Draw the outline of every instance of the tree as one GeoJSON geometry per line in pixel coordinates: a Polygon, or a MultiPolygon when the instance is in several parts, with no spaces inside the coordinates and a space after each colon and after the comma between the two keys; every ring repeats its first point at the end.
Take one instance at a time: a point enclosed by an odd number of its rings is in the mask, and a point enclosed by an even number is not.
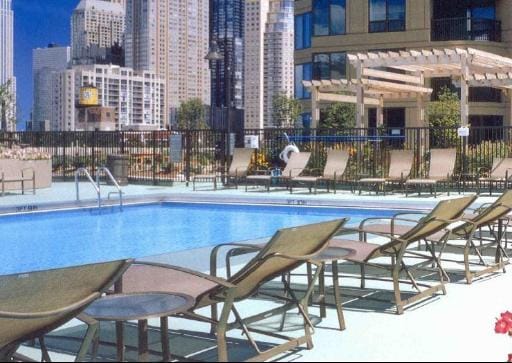
{"type": "Polygon", "coordinates": [[[11,79],[4,84],[0,86],[0,129],[5,131],[6,130],[13,130],[15,123],[15,117],[13,109],[13,102],[14,98],[12,92],[12,84],[11,79]]]}
{"type": "Polygon", "coordinates": [[[458,94],[446,87],[444,87],[439,94],[438,100],[430,103],[427,111],[430,128],[430,142],[432,147],[449,147],[454,145],[457,140],[457,136],[456,127],[460,125],[461,116],[460,111],[460,102],[458,94]]]}
{"type": "Polygon", "coordinates": [[[321,129],[331,129],[340,130],[352,128],[355,128],[356,124],[355,122],[356,116],[356,109],[355,105],[351,104],[341,103],[333,103],[326,109],[325,114],[319,125],[321,129]]]}
{"type": "Polygon", "coordinates": [[[431,102],[428,108],[428,117],[430,128],[440,128],[455,127],[459,125],[461,120],[460,109],[460,102],[458,94],[445,86],[441,91],[438,97],[438,101],[431,102]]]}
{"type": "Polygon", "coordinates": [[[286,95],[285,93],[281,92],[273,97],[273,117],[274,125],[278,127],[293,127],[298,120],[302,112],[302,107],[301,103],[297,100],[293,98],[286,95]]]}
{"type": "Polygon", "coordinates": [[[205,121],[205,109],[203,104],[201,100],[197,98],[181,103],[177,116],[178,122],[178,127],[181,129],[203,129],[208,127],[205,121]]]}

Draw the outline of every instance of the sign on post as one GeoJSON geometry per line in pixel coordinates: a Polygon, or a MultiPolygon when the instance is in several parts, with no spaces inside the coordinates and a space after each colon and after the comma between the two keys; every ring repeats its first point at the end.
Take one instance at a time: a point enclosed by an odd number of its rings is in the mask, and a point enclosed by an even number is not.
{"type": "Polygon", "coordinates": [[[469,127],[462,127],[458,128],[458,136],[461,137],[469,137],[469,133],[470,131],[469,127]]]}
{"type": "Polygon", "coordinates": [[[181,163],[183,159],[183,143],[182,136],[181,134],[177,134],[175,135],[171,135],[169,139],[169,158],[171,163],[181,163]]]}

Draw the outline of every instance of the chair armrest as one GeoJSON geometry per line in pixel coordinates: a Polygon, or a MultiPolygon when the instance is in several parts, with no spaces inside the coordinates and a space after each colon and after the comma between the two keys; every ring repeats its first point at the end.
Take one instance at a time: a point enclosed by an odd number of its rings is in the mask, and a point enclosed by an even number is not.
{"type": "Polygon", "coordinates": [[[192,270],[187,268],[170,265],[166,264],[149,262],[137,262],[133,265],[143,265],[155,267],[164,268],[192,275],[196,277],[201,278],[228,288],[234,287],[236,286],[223,279],[205,274],[198,271],[192,270]]]}
{"type": "Polygon", "coordinates": [[[221,249],[227,247],[236,247],[243,248],[249,250],[254,250],[255,253],[261,249],[258,246],[254,245],[239,243],[225,243],[227,244],[223,244],[215,246],[212,250],[210,254],[210,275],[216,277],[217,277],[218,255],[221,249]]]}

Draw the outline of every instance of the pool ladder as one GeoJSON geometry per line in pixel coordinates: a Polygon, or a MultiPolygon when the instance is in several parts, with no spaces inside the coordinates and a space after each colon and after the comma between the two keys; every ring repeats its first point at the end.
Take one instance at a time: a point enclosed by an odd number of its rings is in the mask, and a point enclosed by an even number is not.
{"type": "Polygon", "coordinates": [[[97,195],[98,209],[101,209],[102,205],[101,192],[101,185],[100,183],[102,174],[104,174],[111,182],[118,191],[113,193],[112,192],[108,194],[108,199],[110,199],[110,196],[115,193],[119,194],[120,207],[122,211],[123,205],[123,192],[117,181],[115,179],[108,168],[104,167],[97,168],[96,177],[96,182],[92,177],[88,169],[84,168],[78,168],[75,173],[76,199],[78,203],[80,200],[80,195],[79,178],[82,174],[85,175],[89,182],[94,188],[97,195]]]}

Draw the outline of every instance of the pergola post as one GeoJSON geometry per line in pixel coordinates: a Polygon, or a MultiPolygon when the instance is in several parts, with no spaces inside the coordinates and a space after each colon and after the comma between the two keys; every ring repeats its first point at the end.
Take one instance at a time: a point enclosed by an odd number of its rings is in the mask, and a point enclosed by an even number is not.
{"type": "Polygon", "coordinates": [[[356,75],[357,79],[356,96],[356,128],[363,128],[364,126],[365,109],[364,90],[364,86],[362,81],[363,71],[363,67],[360,61],[356,65],[356,75]]]}
{"type": "Polygon", "coordinates": [[[312,111],[312,124],[311,128],[313,129],[317,129],[319,125],[320,119],[320,112],[319,93],[319,89],[317,86],[313,85],[311,89],[312,111]]]}
{"type": "Polygon", "coordinates": [[[377,108],[377,127],[380,127],[384,125],[384,99],[382,95],[379,98],[379,104],[377,108]]]}
{"type": "Polygon", "coordinates": [[[461,91],[461,105],[460,103],[461,111],[461,125],[464,127],[468,126],[469,122],[469,86],[468,79],[470,74],[468,62],[467,55],[463,54],[461,58],[461,77],[460,81],[461,91]]]}

